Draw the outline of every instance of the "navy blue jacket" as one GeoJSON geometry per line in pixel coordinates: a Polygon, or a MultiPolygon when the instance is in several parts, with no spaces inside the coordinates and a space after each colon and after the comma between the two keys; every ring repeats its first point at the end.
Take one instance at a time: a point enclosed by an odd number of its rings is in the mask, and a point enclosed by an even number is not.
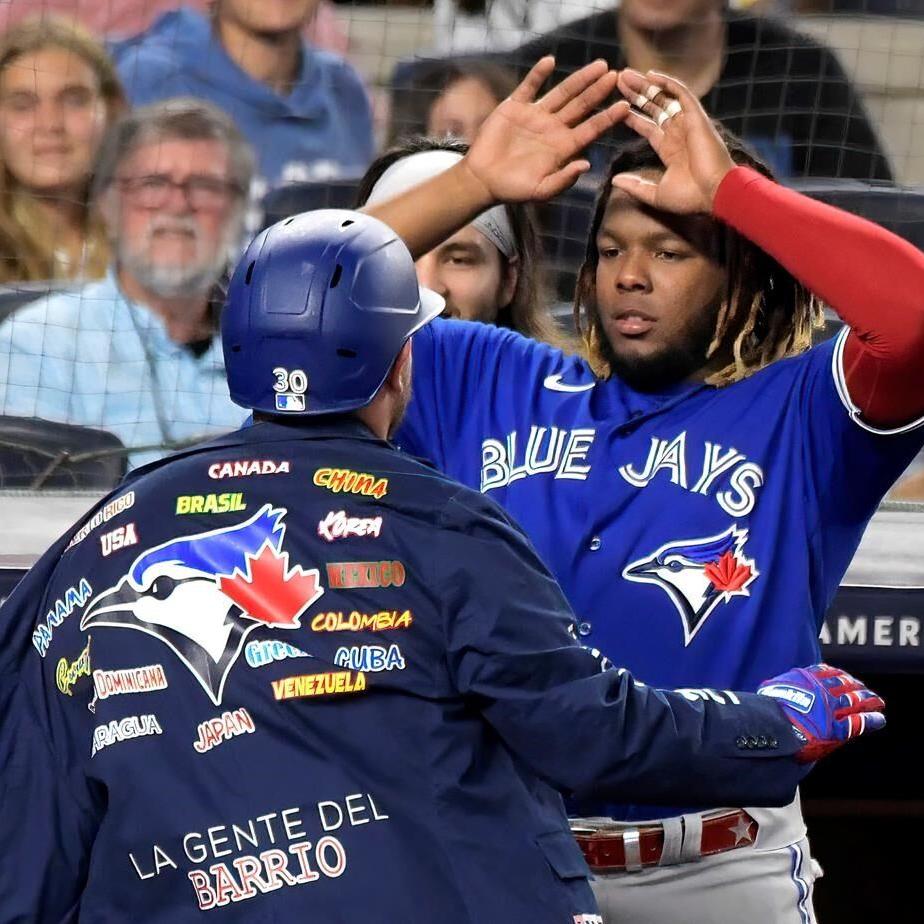
{"type": "Polygon", "coordinates": [[[558,790],[598,789],[614,798],[693,803],[785,804],[806,769],[791,759],[799,744],[774,701],[750,694],[680,695],[642,686],[575,641],[572,611],[521,531],[495,503],[395,451],[352,418],[304,425],[263,423],[138,470],[47,552],[12,594],[0,613],[0,766],[2,770],[0,921],[199,922],[207,909],[219,920],[392,923],[420,920],[473,924],[492,920],[563,924],[596,912],[585,864],[570,835],[558,790]],[[769,746],[743,749],[747,736],[769,746]]]}

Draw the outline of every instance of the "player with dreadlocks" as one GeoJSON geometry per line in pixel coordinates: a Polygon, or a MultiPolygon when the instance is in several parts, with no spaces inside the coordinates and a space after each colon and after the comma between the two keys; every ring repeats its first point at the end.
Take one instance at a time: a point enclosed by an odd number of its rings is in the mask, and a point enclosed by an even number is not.
{"type": "MultiPolygon", "coordinates": [[[[657,687],[686,688],[690,697],[712,698],[716,689],[756,689],[768,675],[818,659],[821,621],[878,502],[921,446],[924,409],[924,255],[886,230],[777,185],[736,140],[718,131],[688,88],[666,76],[625,71],[602,78],[604,62],[568,80],[599,79],[600,90],[617,86],[626,99],[597,113],[596,130],[623,119],[647,144],[619,155],[597,205],[574,305],[587,356],[574,357],[493,327],[439,319],[414,339],[414,393],[399,443],[500,502],[518,519],[568,595],[581,640],[657,687]],[[810,348],[811,329],[821,320],[820,299],[847,322],[838,337],[810,348]]],[[[785,809],[600,804],[576,793],[575,813],[611,819],[580,838],[597,876],[595,888],[606,922],[706,924],[812,922],[813,864],[798,800],[785,809]]],[[[420,254],[497,202],[549,198],[590,167],[578,154],[592,138],[571,128],[587,114],[552,92],[533,102],[554,63],[549,57],[489,117],[461,163],[375,209],[420,254]]],[[[773,748],[774,741],[746,734],[733,742],[742,750],[773,748]]]]}
{"type": "MultiPolygon", "coordinates": [[[[727,225],[717,231],[713,245],[717,262],[725,268],[726,282],[718,304],[705,313],[685,349],[672,350],[642,376],[655,382],[684,379],[716,356],[724,362],[712,362],[702,381],[716,387],[739,381],[773,361],[803,352],[811,346],[812,330],[824,322],[821,302],[767,253],[727,225]]],[[[664,169],[659,156],[645,140],[623,147],[613,159],[595,206],[583,265],[579,272],[574,301],[574,321],[583,341],[589,363],[598,377],[605,379],[614,373],[630,381],[640,373],[614,353],[594,303],[600,258],[597,237],[611,200],[613,178],[622,174],[659,173],[664,169]]],[[[716,130],[736,165],[746,166],[771,179],[771,171],[730,132],[714,122],[716,130]]]]}

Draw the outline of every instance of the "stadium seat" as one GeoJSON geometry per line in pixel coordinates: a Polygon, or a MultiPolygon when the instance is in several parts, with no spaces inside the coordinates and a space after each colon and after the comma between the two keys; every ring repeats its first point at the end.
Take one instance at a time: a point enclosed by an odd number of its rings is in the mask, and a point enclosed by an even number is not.
{"type": "Polygon", "coordinates": [[[121,480],[127,469],[127,457],[124,445],[115,435],[107,431],[31,418],[0,416],[0,489],[42,490],[47,489],[77,489],[102,491],[111,489],[121,480]]]}
{"type": "Polygon", "coordinates": [[[359,179],[337,179],[321,181],[309,181],[287,184],[270,191],[263,200],[262,204],[264,215],[262,227],[267,227],[287,217],[304,212],[324,208],[339,208],[350,209],[354,207],[359,183],[359,179]]]}

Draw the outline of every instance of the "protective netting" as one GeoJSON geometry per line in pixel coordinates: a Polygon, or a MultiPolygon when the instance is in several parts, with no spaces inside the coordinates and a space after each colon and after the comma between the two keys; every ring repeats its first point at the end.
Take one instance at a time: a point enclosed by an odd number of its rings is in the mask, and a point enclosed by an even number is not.
{"type": "MultiPolygon", "coordinates": [[[[360,175],[377,153],[412,134],[427,132],[470,137],[492,106],[543,53],[556,53],[559,76],[599,56],[615,67],[656,65],[684,76],[700,91],[709,111],[750,145],[787,184],[876,221],[924,247],[924,9],[920,0],[873,0],[740,4],[589,0],[439,0],[415,3],[198,1],[180,9],[167,0],[4,0],[0,13],[0,487],[100,487],[121,472],[119,443],[129,467],[241,423],[246,413],[228,401],[215,327],[228,266],[250,235],[271,222],[308,208],[353,206],[360,175]],[[187,108],[204,99],[218,110],[164,116],[187,144],[144,160],[130,135],[103,141],[121,111],[179,97],[187,108]],[[54,15],[56,33],[23,24],[54,15]],[[190,214],[173,216],[182,197],[190,214]]],[[[626,133],[617,129],[589,150],[593,171],[572,190],[537,210],[556,315],[566,320],[599,179],[626,133]]]]}

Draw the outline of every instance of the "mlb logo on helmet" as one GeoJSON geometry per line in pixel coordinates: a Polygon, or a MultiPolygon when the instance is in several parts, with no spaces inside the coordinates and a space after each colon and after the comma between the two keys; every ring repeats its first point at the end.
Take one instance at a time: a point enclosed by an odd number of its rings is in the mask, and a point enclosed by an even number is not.
{"type": "Polygon", "coordinates": [[[302,412],[305,410],[305,398],[301,395],[292,395],[280,394],[275,397],[277,411],[302,412]]]}

